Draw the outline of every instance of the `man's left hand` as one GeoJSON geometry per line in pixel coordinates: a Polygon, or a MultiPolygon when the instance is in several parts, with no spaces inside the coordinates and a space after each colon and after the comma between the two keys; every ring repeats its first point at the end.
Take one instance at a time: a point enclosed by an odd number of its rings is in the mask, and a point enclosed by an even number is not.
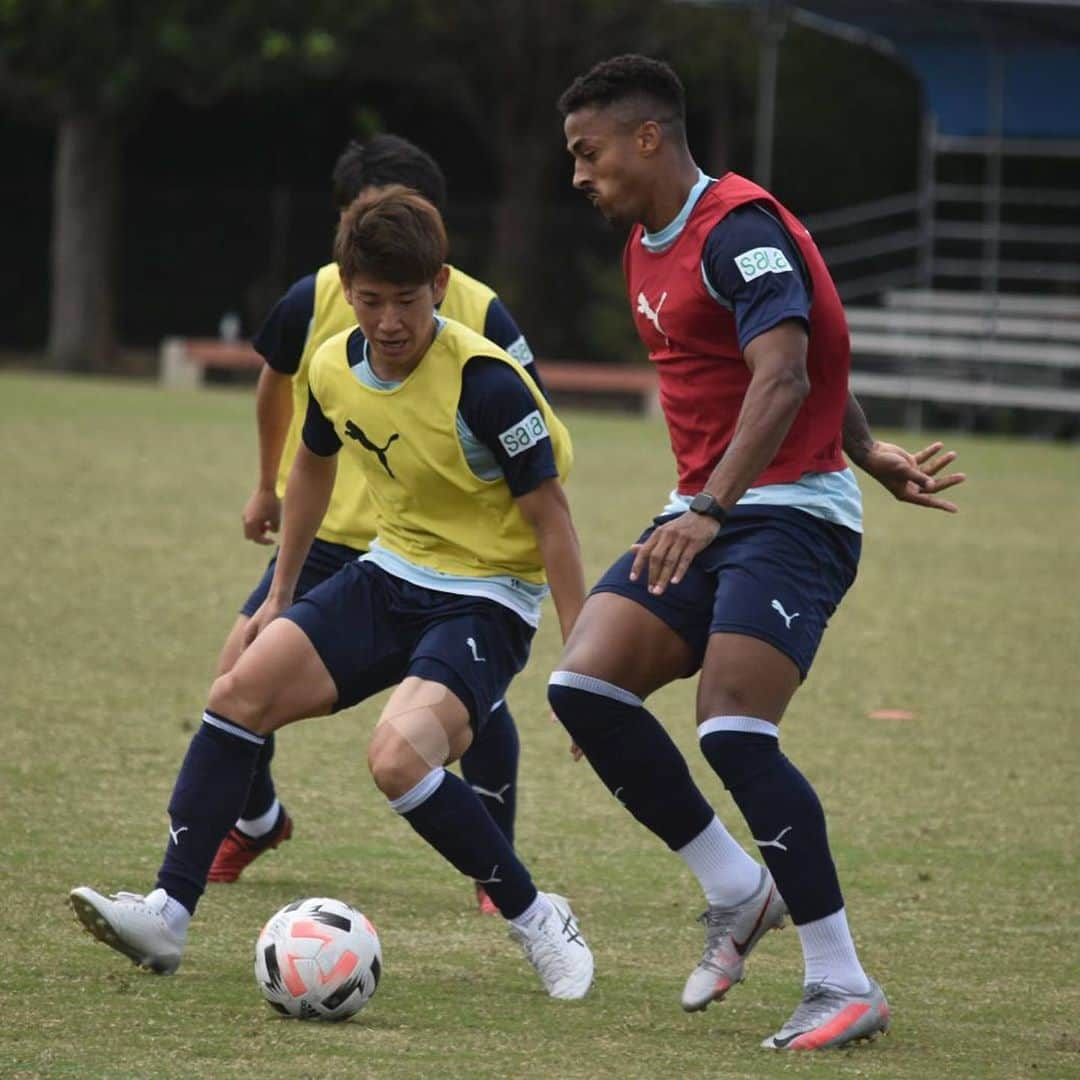
{"type": "Polygon", "coordinates": [[[956,459],[956,451],[942,452],[944,443],[934,442],[912,454],[898,445],[884,442],[874,442],[865,456],[859,463],[860,467],[890,491],[897,500],[956,514],[958,508],[954,503],[936,497],[938,493],[964,482],[966,477],[965,473],[948,473],[943,476],[938,475],[956,459]]]}

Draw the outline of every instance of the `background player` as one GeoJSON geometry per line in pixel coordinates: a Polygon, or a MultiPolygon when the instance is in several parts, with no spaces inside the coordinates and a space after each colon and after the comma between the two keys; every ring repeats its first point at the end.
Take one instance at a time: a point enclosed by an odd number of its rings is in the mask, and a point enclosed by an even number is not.
{"type": "MultiPolygon", "coordinates": [[[[307,369],[316,349],[333,335],[355,325],[355,316],[342,292],[337,265],[331,262],[296,282],[275,306],[253,343],[266,361],[255,392],[259,450],[259,480],[243,511],[244,537],[264,545],[272,542],[268,534],[278,530],[285,483],[298,446],[307,403],[307,369]]],[[[446,183],[440,167],[425,151],[399,136],[381,133],[364,142],[350,141],[336,163],[332,175],[333,198],[340,213],[362,192],[399,183],[419,192],[441,211],[446,203],[446,183]]],[[[341,464],[337,487],[297,583],[298,597],[367,550],[374,535],[374,510],[357,467],[346,458],[341,464]]],[[[210,881],[233,882],[252,860],[292,836],[293,822],[277,798],[270,765],[274,752],[274,736],[270,735],[261,751],[251,790],[240,818],[225,839],[208,876],[210,881]]],[[[507,703],[499,702],[483,735],[462,758],[461,769],[511,843],[514,837],[519,740],[507,703]]],[[[440,313],[468,325],[507,350],[541,384],[529,346],[504,304],[489,287],[452,266],[440,313]]],[[[266,597],[275,566],[272,558],[264,575],[244,605],[222,649],[217,674],[230,670],[241,652],[247,621],[266,597]]],[[[475,884],[480,910],[493,915],[497,911],[480,883],[475,884]]]]}
{"type": "Polygon", "coordinates": [[[806,229],[765,190],[730,172],[717,181],[702,174],[686,145],[683,86],[667,64],[627,55],[602,63],[574,82],[559,101],[577,186],[615,225],[632,227],[623,259],[635,325],[659,372],[661,397],[680,479],[661,517],[593,589],[548,689],[552,707],[605,783],[635,817],[680,854],[702,883],[707,897],[705,954],[683,988],[683,1008],[701,1010],[743,978],[744,959],[765,931],[781,924],[788,909],[797,925],[805,959],[804,998],[790,1020],[764,1044],[778,1048],[836,1046],[886,1029],[890,1013],[881,989],[867,977],[856,957],[817,795],[778,747],[779,724],[789,701],[808,671],[828,619],[854,579],[862,542],[859,489],[840,452],[843,444],[901,499],[953,510],[935,494],[963,477],[932,478],[953,456],[936,457],[938,443],[915,456],[871,439],[861,410],[848,393],[849,345],[844,313],[827,269],[806,229]],[[653,690],[699,669],[698,728],[702,752],[738,804],[769,868],[761,868],[730,836],[692,781],[680,752],[642,702],[653,690]]]}
{"type": "Polygon", "coordinates": [[[170,802],[170,837],[154,891],[147,897],[123,892],[110,898],[82,886],[70,894],[74,910],[93,935],[137,962],[163,974],[175,970],[216,849],[243,802],[264,736],[288,722],[343,709],[397,683],[369,744],[368,763],[377,786],[420,835],[461,872],[483,882],[553,998],[581,998],[592,980],[592,957],[563,898],[538,893],[525,869],[471,787],[443,769],[465,752],[526,660],[548,581],[565,640],[585,598],[580,552],[561,482],[571,462],[570,437],[532,380],[508,354],[462,324],[437,317],[435,308],[447,288],[446,237],[437,209],[403,186],[363,195],[341,218],[334,250],[342,282],[359,325],[328,340],[313,358],[309,373],[310,397],[302,438],[288,483],[282,544],[268,596],[247,627],[251,643],[231,670],[214,682],[202,724],[190,745],[170,802]],[[360,469],[376,511],[378,537],[369,551],[292,604],[297,580],[331,497],[341,447],[360,469]]]}

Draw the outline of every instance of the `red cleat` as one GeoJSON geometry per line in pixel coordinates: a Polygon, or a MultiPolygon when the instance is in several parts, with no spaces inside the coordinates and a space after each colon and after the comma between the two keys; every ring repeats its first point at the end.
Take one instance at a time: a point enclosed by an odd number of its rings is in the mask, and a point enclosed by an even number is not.
{"type": "Polygon", "coordinates": [[[479,913],[486,915],[500,915],[499,910],[490,897],[482,884],[477,883],[475,887],[479,913]]]}
{"type": "Polygon", "coordinates": [[[277,824],[270,832],[257,838],[248,837],[233,826],[228,833],[218,849],[208,875],[208,882],[231,883],[236,881],[247,866],[263,853],[278,847],[280,843],[291,838],[293,831],[293,823],[286,811],[282,808],[277,824]]]}

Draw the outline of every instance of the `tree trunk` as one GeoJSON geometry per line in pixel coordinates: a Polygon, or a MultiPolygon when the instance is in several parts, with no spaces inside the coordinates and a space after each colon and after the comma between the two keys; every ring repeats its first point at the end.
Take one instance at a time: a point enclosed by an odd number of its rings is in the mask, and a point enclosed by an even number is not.
{"type": "Polygon", "coordinates": [[[114,352],[114,236],[119,138],[111,117],[101,113],[72,111],[59,120],[54,175],[48,356],[51,367],[68,371],[100,371],[107,368],[114,352]]]}
{"type": "Polygon", "coordinates": [[[549,0],[542,6],[526,0],[504,1],[497,5],[498,56],[496,83],[500,88],[489,111],[489,123],[494,132],[501,183],[495,208],[494,277],[500,292],[523,325],[537,325],[544,307],[535,291],[526,289],[530,268],[522,253],[542,251],[543,202],[542,195],[546,167],[559,146],[553,141],[558,131],[554,102],[562,82],[558,64],[563,51],[557,27],[566,25],[566,0],[549,0]]]}
{"type": "Polygon", "coordinates": [[[524,132],[515,136],[506,134],[500,148],[502,161],[500,193],[495,206],[494,266],[493,279],[498,282],[499,292],[515,313],[520,309],[523,325],[530,323],[540,307],[524,287],[530,268],[522,253],[540,251],[541,200],[540,195],[541,181],[547,150],[532,133],[524,132]]]}

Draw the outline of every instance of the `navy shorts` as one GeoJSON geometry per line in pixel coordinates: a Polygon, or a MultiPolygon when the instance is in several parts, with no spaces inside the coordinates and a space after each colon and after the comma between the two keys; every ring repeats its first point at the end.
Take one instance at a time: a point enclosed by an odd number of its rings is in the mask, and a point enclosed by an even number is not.
{"type": "MultiPolygon", "coordinates": [[[[591,592],[611,592],[631,598],[658,616],[689,643],[694,652],[695,670],[701,666],[709,636],[720,631],[759,638],[786,654],[806,678],[829,619],[856,576],[861,547],[861,534],[790,507],[735,507],[714,541],[695,558],[682,581],[657,597],[648,592],[646,572],[633,582],[628,576],[635,555],[626,552],[603,576],[591,592]]],[[[639,543],[658,525],[673,518],[660,518],[641,535],[639,543]]]]}
{"type": "MultiPolygon", "coordinates": [[[[321,540],[316,538],[302,567],[293,599],[300,597],[331,577],[344,565],[357,559],[364,552],[349,546],[321,540]]],[[[277,557],[276,551],[258,584],[241,609],[241,615],[251,617],[266,599],[273,578],[277,557]]]]}
{"type": "Polygon", "coordinates": [[[352,561],[322,584],[300,598],[281,616],[294,622],[308,636],[333,679],[339,695],[333,711],[347,708],[412,675],[445,685],[467,706],[475,733],[480,733],[493,707],[504,698],[510,682],[526,663],[535,630],[508,608],[482,597],[469,597],[419,587],[385,572],[370,561],[352,561]]]}

